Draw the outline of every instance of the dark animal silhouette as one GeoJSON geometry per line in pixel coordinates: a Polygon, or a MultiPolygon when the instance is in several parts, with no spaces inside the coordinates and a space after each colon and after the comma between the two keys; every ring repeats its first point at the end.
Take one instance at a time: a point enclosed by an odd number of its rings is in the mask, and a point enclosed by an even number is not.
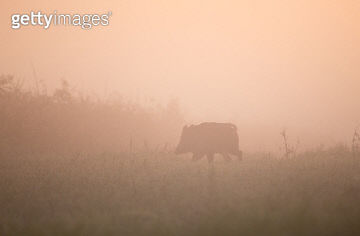
{"type": "Polygon", "coordinates": [[[224,123],[206,122],[198,125],[184,126],[181,136],[180,141],[175,151],[176,154],[189,153],[187,152],[193,153],[193,161],[200,160],[205,154],[207,157],[209,162],[212,162],[214,158],[214,154],[217,153],[222,154],[225,159],[229,161],[231,160],[229,153],[237,156],[239,161],[242,159],[242,153],[239,149],[239,140],[236,125],[229,123],[224,123]]]}

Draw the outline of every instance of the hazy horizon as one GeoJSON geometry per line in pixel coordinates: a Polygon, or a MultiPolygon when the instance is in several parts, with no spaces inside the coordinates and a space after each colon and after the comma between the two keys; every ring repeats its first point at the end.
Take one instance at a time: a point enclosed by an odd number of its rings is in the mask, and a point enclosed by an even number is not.
{"type": "Polygon", "coordinates": [[[186,116],[187,123],[198,123],[204,121],[232,122],[238,125],[241,145],[248,149],[276,149],[281,141],[279,132],[286,127],[291,138],[300,140],[304,146],[331,145],[340,142],[349,143],[354,128],[360,124],[359,96],[360,86],[360,72],[359,68],[360,54],[360,3],[354,0],[340,1],[303,1],[299,2],[267,1],[113,1],[90,2],[84,3],[68,1],[45,2],[47,1],[30,1],[5,2],[0,14],[0,30],[2,50],[0,74],[12,74],[32,87],[34,83],[33,66],[39,79],[43,80],[50,89],[57,87],[61,78],[68,80],[73,87],[82,92],[105,96],[117,92],[127,99],[143,102],[152,101],[164,104],[173,99],[177,99],[186,116]],[[18,30],[11,29],[11,13],[28,13],[32,10],[50,14],[55,10],[59,13],[101,13],[112,12],[109,26],[85,30],[75,27],[54,26],[47,30],[37,27],[24,27],[18,30]]]}

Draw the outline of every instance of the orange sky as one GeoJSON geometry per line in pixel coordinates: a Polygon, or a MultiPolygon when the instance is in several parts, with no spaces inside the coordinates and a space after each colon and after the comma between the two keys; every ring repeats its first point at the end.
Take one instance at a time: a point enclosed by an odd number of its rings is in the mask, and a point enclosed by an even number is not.
{"type": "MultiPolygon", "coordinates": [[[[214,120],[235,122],[241,127],[270,127],[272,133],[285,126],[299,137],[311,136],[326,142],[348,141],[354,127],[360,124],[360,2],[356,0],[312,0],[292,1],[268,0],[224,1],[176,0],[80,1],[22,1],[2,1],[0,13],[0,40],[1,50],[0,73],[13,74],[27,82],[33,83],[32,63],[39,78],[45,81],[49,88],[59,85],[59,80],[64,77],[77,89],[87,92],[95,92],[101,96],[116,91],[131,99],[147,100],[153,98],[158,101],[165,102],[173,98],[178,98],[190,121],[214,120]],[[12,30],[10,15],[14,13],[27,13],[31,10],[39,10],[51,14],[55,9],[59,13],[112,13],[109,26],[85,30],[75,27],[52,26],[47,31],[37,27],[24,27],[19,30],[12,30]]],[[[258,136],[263,130],[257,129],[258,136]]]]}

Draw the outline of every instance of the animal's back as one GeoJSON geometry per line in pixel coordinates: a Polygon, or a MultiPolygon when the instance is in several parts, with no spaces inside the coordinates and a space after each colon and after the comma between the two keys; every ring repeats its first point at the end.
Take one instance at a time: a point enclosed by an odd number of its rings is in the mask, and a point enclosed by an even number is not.
{"type": "Polygon", "coordinates": [[[209,122],[204,122],[202,123],[197,126],[202,127],[203,127],[207,129],[231,129],[235,131],[237,130],[237,129],[236,125],[235,125],[231,123],[225,123],[209,122]]]}

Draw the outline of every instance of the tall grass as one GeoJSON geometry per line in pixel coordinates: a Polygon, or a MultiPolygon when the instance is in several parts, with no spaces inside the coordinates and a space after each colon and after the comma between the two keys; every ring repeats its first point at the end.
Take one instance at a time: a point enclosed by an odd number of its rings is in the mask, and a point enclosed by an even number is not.
{"type": "Polygon", "coordinates": [[[151,146],[153,148],[159,146],[163,147],[167,143],[174,144],[183,122],[178,105],[174,101],[166,107],[159,106],[155,109],[147,108],[136,103],[126,102],[120,99],[115,99],[106,102],[101,100],[75,94],[66,81],[63,81],[61,87],[57,89],[51,95],[44,91],[39,93],[39,89],[31,90],[26,90],[11,76],[0,76],[0,155],[39,153],[68,153],[79,152],[98,153],[106,151],[117,152],[128,150],[131,143],[133,149],[151,146]]]}
{"type": "Polygon", "coordinates": [[[10,76],[0,76],[0,235],[360,235],[360,162],[355,139],[351,150],[345,146],[341,146],[292,154],[286,141],[286,158],[280,158],[267,154],[245,155],[243,162],[226,162],[219,158],[211,166],[204,160],[192,163],[187,156],[174,156],[168,149],[166,143],[174,143],[180,131],[182,120],[177,104],[173,103],[167,107],[154,110],[120,100],[105,102],[75,95],[66,81],[53,93],[26,90],[10,76]]]}
{"type": "Polygon", "coordinates": [[[0,235],[7,235],[358,235],[360,231],[360,160],[353,157],[348,149],[341,148],[303,153],[292,159],[280,159],[266,155],[247,156],[242,163],[235,161],[228,163],[218,157],[212,167],[204,160],[197,162],[191,162],[189,157],[181,157],[170,154],[147,152],[132,154],[125,153],[94,155],[68,155],[24,156],[2,160],[0,164],[0,235]]]}

